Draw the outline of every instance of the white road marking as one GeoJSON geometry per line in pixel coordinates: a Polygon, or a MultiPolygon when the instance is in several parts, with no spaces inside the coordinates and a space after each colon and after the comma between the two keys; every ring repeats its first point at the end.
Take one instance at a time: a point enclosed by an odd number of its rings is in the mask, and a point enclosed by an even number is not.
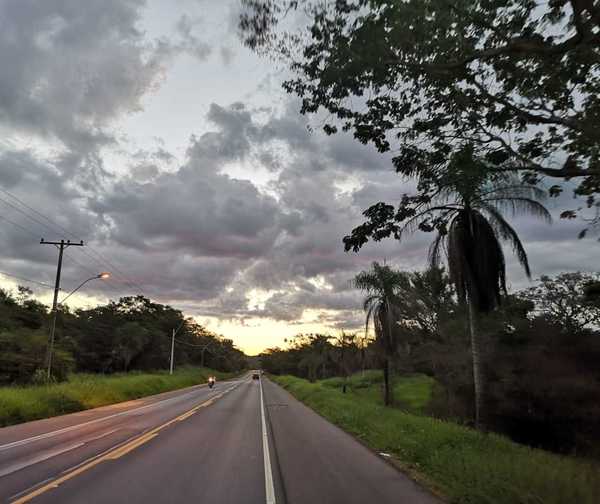
{"type": "Polygon", "coordinates": [[[17,499],[21,496],[32,490],[34,488],[38,486],[42,486],[42,485],[51,481],[54,477],[50,477],[20,492],[9,497],[8,502],[12,502],[12,501],[17,499]]]}
{"type": "Polygon", "coordinates": [[[260,391],[261,413],[262,434],[263,444],[263,456],[264,462],[265,482],[266,504],[276,504],[275,495],[269,449],[268,434],[265,418],[265,412],[263,395],[262,376],[260,380],[260,391]]]}
{"type": "Polygon", "coordinates": [[[72,450],[81,447],[86,443],[81,442],[58,450],[56,450],[42,453],[36,457],[32,458],[20,463],[11,465],[4,469],[0,470],[0,477],[3,477],[25,468],[38,463],[72,450]]]}
{"type": "MultiPolygon", "coordinates": [[[[100,458],[121,447],[125,446],[129,443],[144,436],[148,429],[141,433],[141,435],[137,434],[111,447],[106,450],[87,459],[61,472],[61,474],[68,474],[75,470],[100,458]]],[[[57,476],[53,476],[35,484],[15,494],[9,498],[10,502],[21,497],[34,489],[39,488],[57,478],[57,476]]],[[[202,402],[199,406],[212,401],[215,399],[223,396],[235,389],[242,383],[245,383],[249,380],[236,380],[238,381],[226,382],[226,383],[235,385],[223,391],[218,396],[214,396],[202,402]]],[[[50,456],[55,456],[68,450],[76,448],[83,445],[87,442],[99,439],[115,432],[121,429],[117,428],[90,439],[62,450],[61,452],[56,452],[50,456]]],[[[44,459],[38,461],[46,460],[44,459]]]]}
{"type": "MultiPolygon", "coordinates": [[[[97,423],[118,417],[133,414],[149,408],[157,407],[179,400],[195,393],[196,389],[187,393],[171,398],[156,402],[130,410],[128,410],[85,422],[60,429],[24,439],[2,445],[0,445],[0,451],[4,451],[15,447],[25,445],[37,441],[57,436],[67,432],[97,423]]],[[[224,383],[233,384],[241,382],[239,380],[234,382],[226,382],[224,383]]],[[[200,387],[204,387],[206,385],[200,385],[200,387]]]]}
{"type": "Polygon", "coordinates": [[[116,428],[91,438],[86,439],[78,443],[60,449],[43,452],[37,456],[7,467],[0,470],[0,477],[6,476],[20,470],[70,451],[83,446],[93,441],[95,441],[105,437],[120,429],[116,428]]]}

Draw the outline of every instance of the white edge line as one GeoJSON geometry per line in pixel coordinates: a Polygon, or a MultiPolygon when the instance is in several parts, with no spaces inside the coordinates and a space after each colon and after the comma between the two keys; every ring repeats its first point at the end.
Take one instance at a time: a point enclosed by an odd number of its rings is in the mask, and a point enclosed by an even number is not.
{"type": "Polygon", "coordinates": [[[259,381],[260,385],[261,418],[262,429],[263,449],[265,479],[266,504],[276,504],[275,493],[274,488],[272,471],[270,457],[268,438],[268,432],[266,427],[264,403],[263,397],[262,376],[259,381]]]}

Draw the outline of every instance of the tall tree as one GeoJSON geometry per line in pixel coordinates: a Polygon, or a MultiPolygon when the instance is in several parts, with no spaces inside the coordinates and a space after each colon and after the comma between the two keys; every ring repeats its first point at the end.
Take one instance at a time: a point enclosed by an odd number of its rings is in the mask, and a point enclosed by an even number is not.
{"type": "Polygon", "coordinates": [[[370,270],[361,272],[355,277],[354,282],[355,287],[366,292],[367,296],[364,301],[363,307],[366,314],[365,331],[367,333],[372,322],[376,338],[383,352],[384,390],[384,405],[391,405],[393,401],[393,361],[398,342],[395,337],[397,330],[397,322],[400,318],[400,307],[401,301],[399,293],[402,286],[408,281],[405,272],[394,271],[391,267],[374,262],[370,270]]]}
{"type": "Polygon", "coordinates": [[[419,230],[429,232],[436,231],[437,235],[430,248],[429,258],[432,268],[439,265],[442,252],[446,252],[450,278],[454,284],[460,301],[468,304],[475,403],[475,424],[480,427],[484,396],[480,341],[477,326],[478,314],[491,311],[501,302],[501,292],[506,292],[505,273],[505,262],[500,240],[507,241],[512,247],[519,262],[529,278],[530,270],[526,252],[516,232],[504,218],[501,211],[510,210],[515,214],[528,214],[551,222],[550,214],[537,199],[545,193],[533,187],[521,185],[504,176],[491,176],[481,167],[484,162],[474,157],[472,147],[467,145],[450,160],[447,172],[439,178],[435,197],[426,199],[405,196],[397,210],[392,206],[381,203],[364,212],[368,219],[366,223],[354,229],[351,235],[344,238],[346,250],[358,251],[370,238],[378,241],[391,235],[400,240],[405,234],[419,230]]]}
{"type": "Polygon", "coordinates": [[[340,335],[335,338],[335,345],[337,349],[338,365],[344,379],[341,392],[346,393],[348,380],[350,373],[350,362],[354,356],[359,350],[357,343],[357,336],[353,333],[348,333],[342,330],[340,335]]]}
{"type": "MultiPolygon", "coordinates": [[[[427,175],[468,141],[475,144],[487,161],[487,170],[518,172],[532,185],[549,176],[557,181],[579,178],[576,194],[585,195],[589,206],[598,206],[595,197],[600,188],[600,2],[596,0],[554,0],[546,3],[529,0],[428,0],[424,1],[340,0],[325,2],[314,0],[242,0],[246,7],[239,21],[243,39],[253,49],[280,55],[294,75],[283,85],[287,91],[302,98],[302,113],[311,114],[323,109],[330,113],[323,127],[329,134],[345,129],[363,143],[371,142],[382,152],[395,151],[393,162],[397,171],[405,175],[427,175]],[[290,11],[305,17],[296,23],[290,21],[290,11]]],[[[552,195],[559,195],[561,188],[558,184],[552,187],[552,195]]],[[[574,217],[574,211],[565,211],[564,217],[574,217]]]]}
{"type": "Polygon", "coordinates": [[[434,338],[439,337],[439,328],[441,320],[455,315],[456,305],[454,297],[454,288],[444,268],[437,267],[409,273],[409,283],[408,290],[404,296],[404,312],[411,321],[411,326],[419,331],[424,338],[434,338]]]}
{"type": "Polygon", "coordinates": [[[533,302],[543,317],[560,326],[565,333],[572,335],[579,333],[586,327],[600,325],[600,307],[592,298],[590,292],[598,280],[598,276],[579,272],[561,273],[555,277],[541,276],[539,284],[519,293],[520,297],[527,299],[533,302]]]}

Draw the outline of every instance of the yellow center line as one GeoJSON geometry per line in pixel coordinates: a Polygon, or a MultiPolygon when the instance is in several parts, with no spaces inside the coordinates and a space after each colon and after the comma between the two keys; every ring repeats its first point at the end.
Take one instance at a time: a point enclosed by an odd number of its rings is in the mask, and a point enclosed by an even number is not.
{"type": "Polygon", "coordinates": [[[206,407],[214,403],[216,399],[220,398],[228,392],[239,386],[239,384],[234,387],[228,389],[220,394],[209,399],[180,415],[124,444],[85,464],[57,479],[53,480],[46,484],[12,502],[12,504],[24,504],[54,488],[105,461],[118,459],[157,436],[160,431],[176,422],[182,421],[189,417],[201,408],[206,407]]]}
{"type": "Polygon", "coordinates": [[[132,442],[125,445],[107,454],[106,459],[115,460],[125,455],[136,448],[157,436],[159,433],[153,433],[151,434],[146,434],[132,442]]]}

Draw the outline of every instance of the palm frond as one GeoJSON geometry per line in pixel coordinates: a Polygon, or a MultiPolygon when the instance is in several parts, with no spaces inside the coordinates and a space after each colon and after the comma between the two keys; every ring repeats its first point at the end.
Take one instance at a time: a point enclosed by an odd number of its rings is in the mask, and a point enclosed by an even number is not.
{"type": "Polygon", "coordinates": [[[543,200],[547,198],[547,192],[544,190],[536,186],[524,185],[520,183],[512,183],[508,184],[502,184],[493,186],[489,189],[481,192],[478,198],[483,200],[489,197],[509,198],[514,197],[521,198],[525,198],[537,200],[543,200]]]}
{"type": "Polygon", "coordinates": [[[370,308],[379,298],[379,296],[375,294],[371,294],[373,295],[368,295],[363,302],[363,309],[366,313],[370,308]]]}
{"type": "Polygon", "coordinates": [[[530,215],[541,219],[548,223],[552,223],[552,217],[550,213],[542,203],[530,198],[520,197],[516,197],[497,197],[487,198],[481,201],[481,206],[488,205],[492,205],[499,209],[503,210],[507,209],[511,211],[513,216],[522,215],[530,215]]]}
{"type": "Polygon", "coordinates": [[[380,313],[382,313],[378,310],[377,316],[373,317],[373,323],[375,335],[376,339],[381,343],[382,341],[384,332],[383,331],[383,326],[381,320],[380,313]]]}
{"type": "Polygon", "coordinates": [[[531,278],[531,273],[526,252],[516,232],[497,209],[490,205],[486,205],[483,207],[491,219],[494,228],[503,240],[510,242],[514,252],[519,262],[525,271],[528,278],[531,278]]]}
{"type": "Polygon", "coordinates": [[[378,309],[378,305],[374,304],[367,310],[365,322],[365,336],[367,336],[370,323],[371,320],[375,320],[376,318],[374,312],[378,309]]]}
{"type": "Polygon", "coordinates": [[[429,247],[428,257],[428,261],[431,268],[438,268],[441,261],[441,250],[443,246],[446,235],[438,233],[436,237],[429,247]]]}
{"type": "Polygon", "coordinates": [[[440,206],[438,205],[429,207],[410,218],[404,223],[400,230],[400,234],[407,233],[412,234],[418,229],[418,225],[422,218],[428,214],[444,211],[445,209],[446,213],[458,211],[459,207],[458,205],[444,205],[440,206]]]}
{"type": "Polygon", "coordinates": [[[465,209],[454,219],[449,230],[448,245],[448,261],[450,277],[455,285],[459,297],[463,302],[467,297],[477,311],[489,311],[500,303],[500,291],[506,291],[504,255],[493,228],[480,212],[472,209],[465,209]]]}

